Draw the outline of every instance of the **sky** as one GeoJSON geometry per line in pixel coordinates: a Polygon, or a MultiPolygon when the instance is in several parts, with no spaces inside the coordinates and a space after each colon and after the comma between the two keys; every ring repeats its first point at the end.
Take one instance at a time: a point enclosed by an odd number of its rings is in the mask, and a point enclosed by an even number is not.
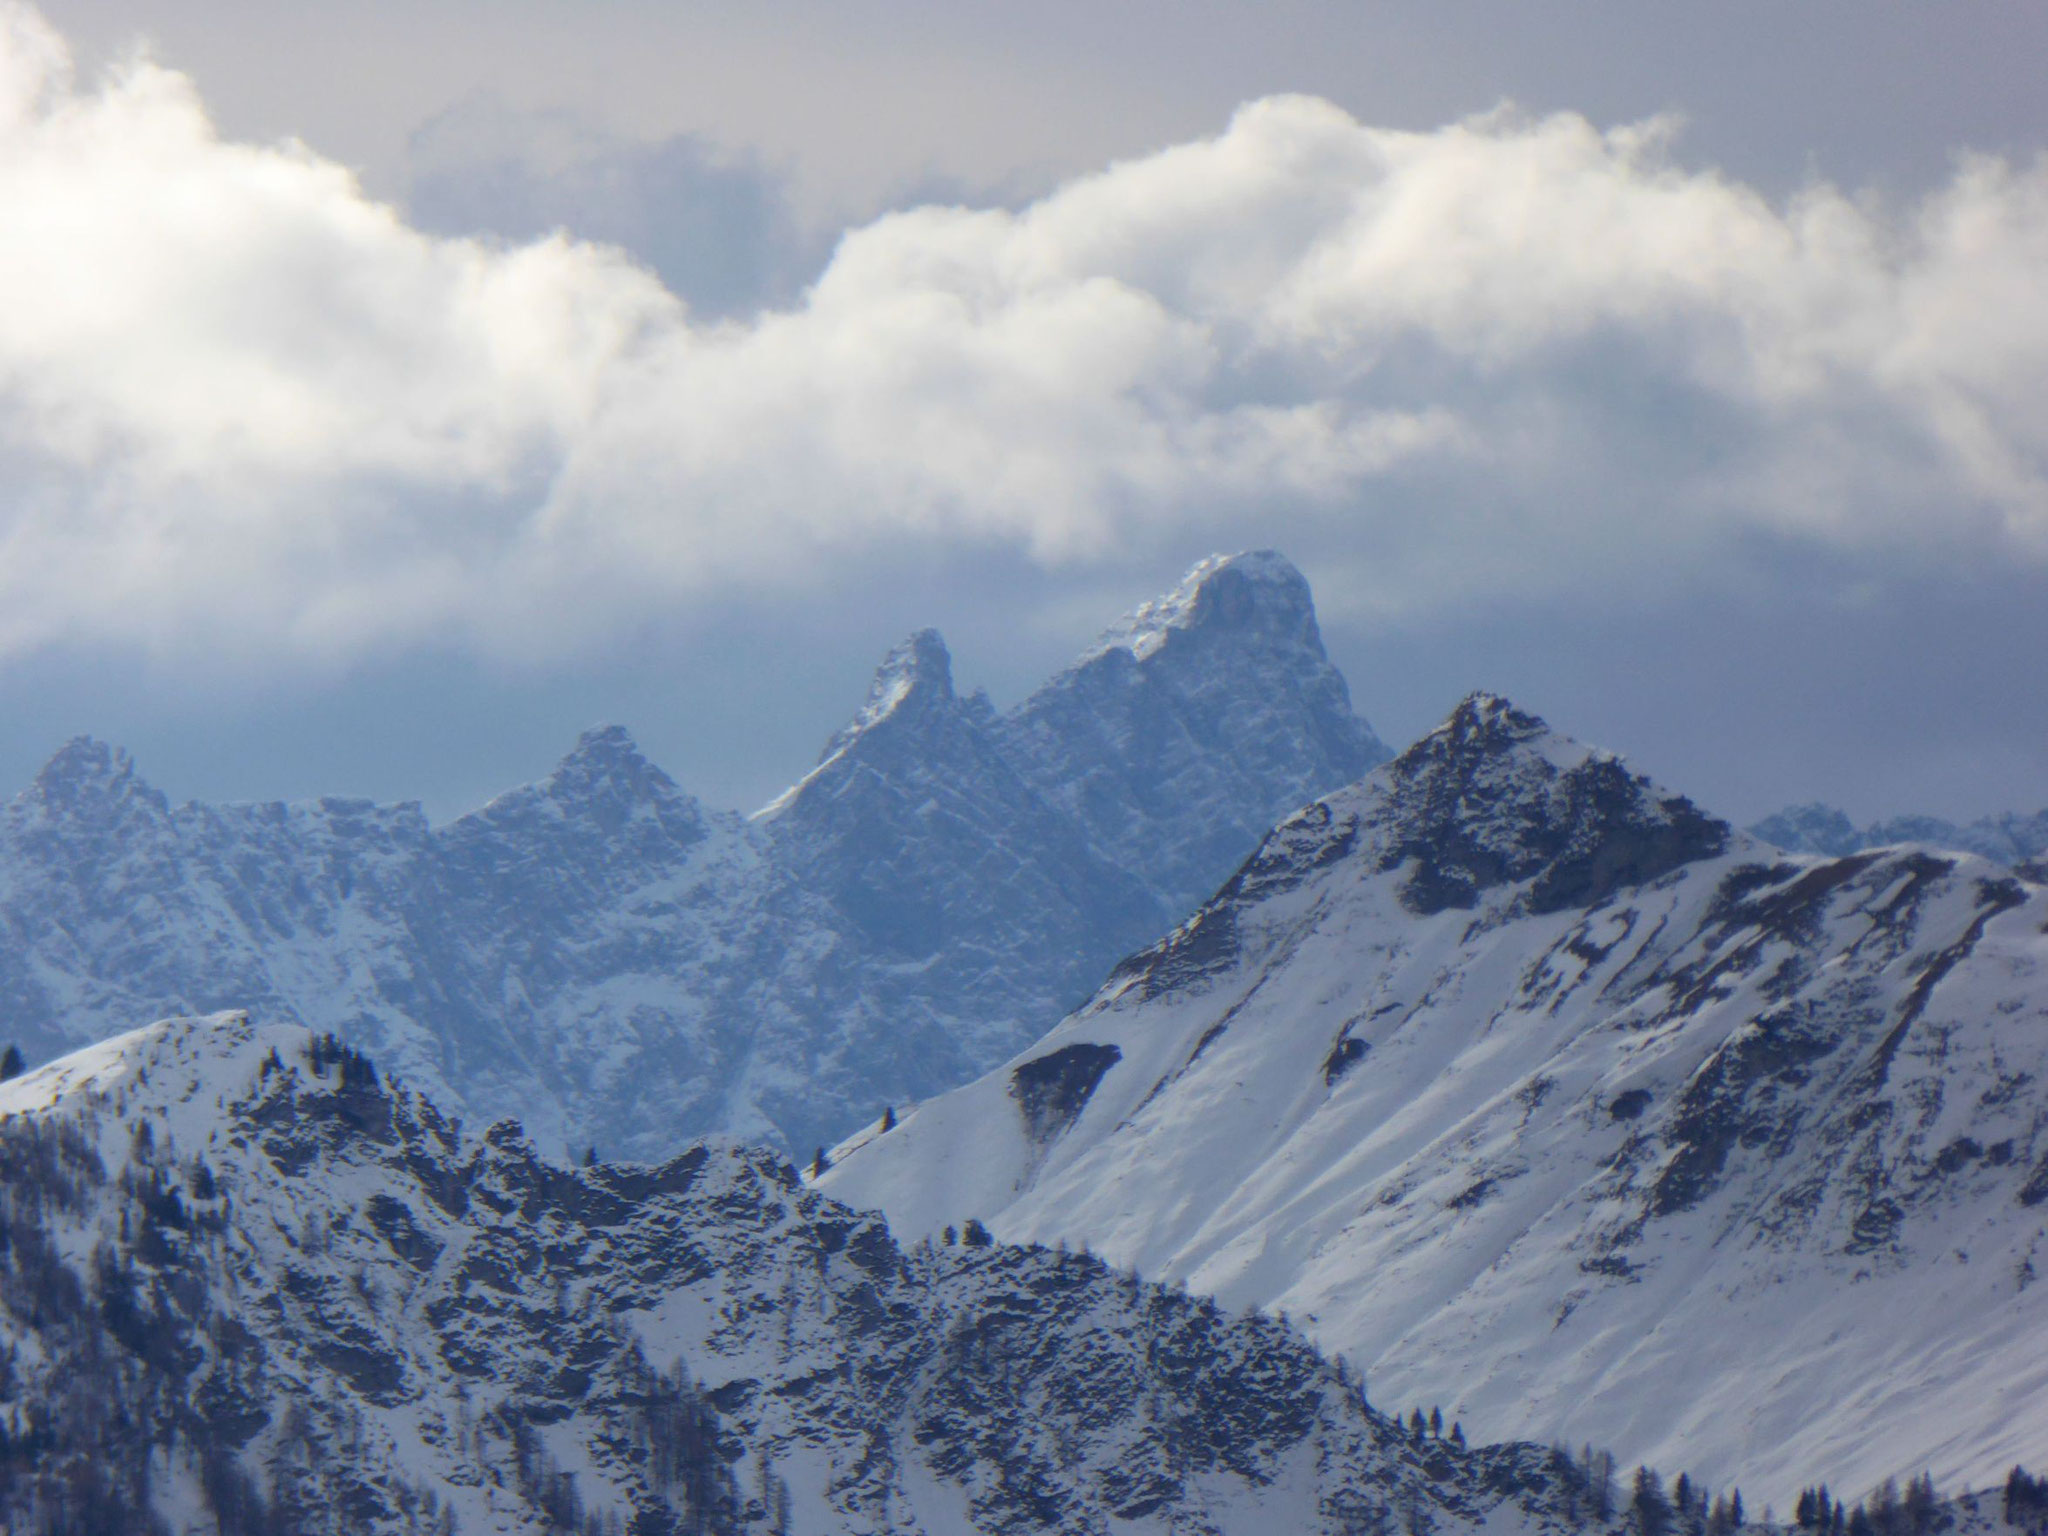
{"type": "Polygon", "coordinates": [[[616,720],[705,800],[750,809],[806,769],[891,642],[928,624],[949,636],[958,680],[1013,702],[1117,615],[1214,550],[1277,546],[1304,567],[1358,708],[1397,746],[1488,686],[1739,820],[1819,797],[1864,818],[1914,811],[1963,817],[2048,803],[2048,120],[2048,12],[2007,4],[1306,4],[656,4],[649,0],[370,0],[345,8],[202,0],[54,0],[0,18],[0,791],[17,787],[72,733],[115,740],[174,798],[414,797],[447,816],[545,771],[587,725],[616,720]]]}

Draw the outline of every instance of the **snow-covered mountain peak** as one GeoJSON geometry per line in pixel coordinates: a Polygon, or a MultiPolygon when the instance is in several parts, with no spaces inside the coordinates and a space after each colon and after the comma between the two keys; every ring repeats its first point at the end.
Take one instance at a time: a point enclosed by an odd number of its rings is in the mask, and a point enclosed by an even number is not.
{"type": "Polygon", "coordinates": [[[878,667],[867,698],[848,729],[865,729],[888,717],[937,702],[951,702],[953,695],[950,652],[938,630],[928,628],[918,631],[893,647],[878,667]]]}
{"type": "Polygon", "coordinates": [[[754,815],[756,821],[773,822],[820,798],[834,800],[850,777],[886,762],[885,773],[929,759],[931,766],[961,753],[963,732],[976,736],[989,721],[986,697],[978,691],[967,708],[954,694],[949,649],[938,631],[926,627],[891,648],[877,668],[862,707],[827,742],[815,768],[754,815]]]}
{"type": "Polygon", "coordinates": [[[546,778],[501,795],[480,810],[457,820],[446,830],[449,843],[462,848],[519,834],[541,838],[562,852],[561,838],[569,837],[589,855],[609,862],[628,855],[663,857],[672,845],[691,846],[706,837],[708,819],[699,802],[643,754],[627,730],[616,725],[589,729],[546,778]]]}
{"type": "Polygon", "coordinates": [[[1815,1473],[1854,1489],[1920,1469],[1979,1479],[2037,1453],[2043,1434],[2038,1270],[2048,1255],[2048,1064],[2048,891],[1979,858],[1900,846],[1827,862],[1777,853],[1495,695],[1476,695],[1402,757],[1287,819],[1192,920],[1120,966],[1097,996],[1007,1066],[833,1149],[818,1185],[915,1235],[974,1214],[1002,1239],[1065,1240],[1241,1304],[1277,1305],[1359,1360],[1395,1402],[1440,1389],[1468,1426],[1611,1445],[1626,1457],[1785,1495],[1815,1473]]]}
{"type": "Polygon", "coordinates": [[[954,702],[950,653],[938,630],[926,628],[911,635],[890,650],[876,671],[866,700],[849,724],[834,735],[822,757],[831,758],[864,733],[893,718],[912,718],[935,708],[949,708],[954,702]]]}
{"type": "Polygon", "coordinates": [[[1352,706],[1348,687],[1324,651],[1306,579],[1283,555],[1257,552],[1206,559],[1171,593],[1139,607],[1080,657],[1004,716],[997,727],[1010,758],[1024,765],[1039,794],[1074,818],[1112,863],[1159,892],[1162,916],[1187,911],[1186,891],[1215,888],[1216,873],[1238,866],[1280,815],[1356,779],[1389,753],[1352,706]]]}
{"type": "MultiPolygon", "coordinates": [[[[1328,838],[1355,840],[1381,871],[1413,862],[1401,899],[1417,914],[1474,906],[1482,890],[1529,881],[1529,910],[1544,912],[1592,904],[1623,886],[1645,883],[1681,865],[1725,853],[1735,835],[1728,825],[1632,771],[1616,755],[1575,742],[1498,695],[1481,692],[1464,699],[1446,721],[1358,786],[1329,798],[1329,812],[1313,808],[1302,816],[1327,830],[1316,840],[1326,861],[1328,838]]],[[[1285,841],[1303,829],[1292,822],[1274,834],[1285,841]]]]}
{"type": "Polygon", "coordinates": [[[138,804],[160,814],[169,811],[165,797],[140,776],[129,752],[83,734],[70,740],[47,761],[22,797],[52,817],[104,820],[138,804]]]}
{"type": "Polygon", "coordinates": [[[1177,635],[1212,627],[1289,644],[1311,643],[1320,652],[1312,595],[1305,577],[1292,562],[1275,550],[1212,555],[1197,563],[1171,592],[1143,603],[1107,629],[1082,660],[1111,649],[1124,649],[1142,662],[1160,651],[1177,635]]]}
{"type": "Polygon", "coordinates": [[[614,725],[587,730],[553,772],[538,786],[542,794],[559,802],[623,809],[639,803],[692,800],[666,772],[646,758],[626,728],[614,725]]]}
{"type": "Polygon", "coordinates": [[[593,727],[582,732],[558,770],[558,774],[574,766],[609,773],[622,767],[635,771],[647,762],[628,729],[615,723],[593,727]]]}

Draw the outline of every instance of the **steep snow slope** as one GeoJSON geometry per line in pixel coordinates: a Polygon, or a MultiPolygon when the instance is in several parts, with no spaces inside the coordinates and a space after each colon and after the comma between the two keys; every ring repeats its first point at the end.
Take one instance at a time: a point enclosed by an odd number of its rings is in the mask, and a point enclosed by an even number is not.
{"type": "Polygon", "coordinates": [[[881,1223],[803,1189],[788,1166],[755,1151],[700,1146],[661,1166],[567,1168],[541,1159],[510,1124],[472,1136],[332,1040],[226,1015],[166,1022],[86,1048],[0,1089],[0,1341],[6,1414],[0,1425],[0,1527],[90,1535],[171,1532],[794,1532],[801,1536],[1117,1531],[1121,1536],[1408,1531],[1498,1536],[1577,1529],[1578,1485],[1545,1450],[1415,1441],[1366,1407],[1342,1373],[1282,1325],[1144,1284],[1083,1255],[1000,1247],[901,1247],[881,1223]]]}
{"type": "Polygon", "coordinates": [[[1376,1400],[1442,1404],[1485,1435],[1585,1441],[1782,1500],[1809,1477],[1858,1491],[1890,1472],[1987,1479],[2048,1447],[2048,1102],[2048,892],[1977,858],[1899,847],[1830,862],[1779,855],[1496,698],[1478,695],[1395,762],[1287,820],[1193,920],[1119,968],[1098,996],[1012,1064],[842,1145],[822,1187],[916,1235],[975,1214],[1005,1238],[1082,1241],[1115,1263],[1285,1313],[1365,1367],[1376,1400]]]}
{"type": "Polygon", "coordinates": [[[867,703],[800,783],[752,821],[704,809],[614,729],[588,733],[552,775],[441,828],[416,809],[331,800],[303,806],[171,806],[109,747],[76,741],[0,814],[0,1000],[9,1037],[38,1060],[146,1016],[236,1007],[342,1034],[455,1108],[520,1116],[542,1144],[659,1156],[710,1130],[769,1138],[805,1154],[893,1102],[937,1093],[1006,1058],[1083,1000],[1120,956],[1164,933],[1240,861],[1275,817],[1385,756],[1323,653],[1306,582],[1278,555],[1211,560],[1004,717],[983,696],[957,697],[940,637],[920,633],[886,659],[867,703]]]}

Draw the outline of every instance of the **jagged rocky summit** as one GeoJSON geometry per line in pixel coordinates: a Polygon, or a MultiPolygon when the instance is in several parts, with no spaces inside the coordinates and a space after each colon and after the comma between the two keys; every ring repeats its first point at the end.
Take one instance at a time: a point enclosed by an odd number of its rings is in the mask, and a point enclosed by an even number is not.
{"type": "Polygon", "coordinates": [[[1786,808],[1750,826],[1750,834],[1787,851],[1841,857],[1867,849],[1911,842],[1974,853],[1998,863],[2016,867],[2048,858],[2048,808],[2029,816],[2008,813],[1961,824],[1927,815],[1906,815],[1876,821],[1859,828],[1844,811],[1819,801],[1786,808]]]}
{"type": "Polygon", "coordinates": [[[1781,1502],[1813,1478],[1859,1492],[1891,1474],[1985,1483],[2048,1452],[2048,955],[2048,889],[1974,855],[1903,846],[1832,859],[1784,855],[1497,698],[1478,694],[1395,761],[1290,817],[1186,924],[1122,964],[1092,1000],[1012,1063],[840,1146],[820,1186],[914,1237],[972,1214],[1007,1239],[1069,1242],[1240,1306],[1274,1307],[1362,1365],[1383,1402],[1434,1402],[1488,1435],[1584,1441],[1781,1502]]]}
{"type": "Polygon", "coordinates": [[[1306,581],[1283,557],[1259,553],[1207,560],[1171,595],[1141,608],[1011,712],[955,691],[944,642],[925,631],[890,654],[865,705],[803,780],[754,819],[705,809],[612,728],[589,733],[551,776],[442,827],[412,807],[354,802],[172,807],[112,748],[74,741],[0,815],[0,998],[7,1035],[37,1060],[158,1016],[233,1007],[339,1034],[469,1117],[518,1116],[542,1145],[657,1157],[708,1131],[766,1138],[804,1155],[893,1104],[939,1092],[1006,1058],[1086,997],[1118,957],[1166,932],[1251,850],[1274,819],[1386,756],[1323,650],[1306,581]]]}
{"type": "Polygon", "coordinates": [[[1543,1449],[1416,1437],[1367,1406],[1355,1377],[1278,1322],[1142,1282],[1085,1254],[999,1245],[901,1245],[882,1222],[804,1188],[789,1165],[758,1149],[703,1144],[659,1165],[568,1166],[543,1158],[511,1123],[471,1134],[333,1038],[229,1015],[166,1022],[86,1048],[0,1088],[0,1340],[6,1420],[0,1426],[0,1528],[88,1536],[480,1533],[1018,1536],[1028,1532],[1331,1536],[1400,1531],[1466,1536],[1604,1530],[1571,1463],[1543,1449]]]}

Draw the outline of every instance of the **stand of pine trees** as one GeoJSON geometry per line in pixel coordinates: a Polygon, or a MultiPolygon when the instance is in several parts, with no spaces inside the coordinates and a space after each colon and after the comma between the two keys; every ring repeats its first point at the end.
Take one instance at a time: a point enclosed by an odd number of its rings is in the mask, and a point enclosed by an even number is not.
{"type": "Polygon", "coordinates": [[[1795,1504],[1794,1523],[1798,1529],[1820,1536],[1924,1536],[1944,1520],[1930,1474],[1924,1474],[1909,1481],[1902,1494],[1894,1479],[1886,1479],[1867,1501],[1852,1506],[1835,1498],[1824,1484],[1802,1490],[1795,1504]]]}

